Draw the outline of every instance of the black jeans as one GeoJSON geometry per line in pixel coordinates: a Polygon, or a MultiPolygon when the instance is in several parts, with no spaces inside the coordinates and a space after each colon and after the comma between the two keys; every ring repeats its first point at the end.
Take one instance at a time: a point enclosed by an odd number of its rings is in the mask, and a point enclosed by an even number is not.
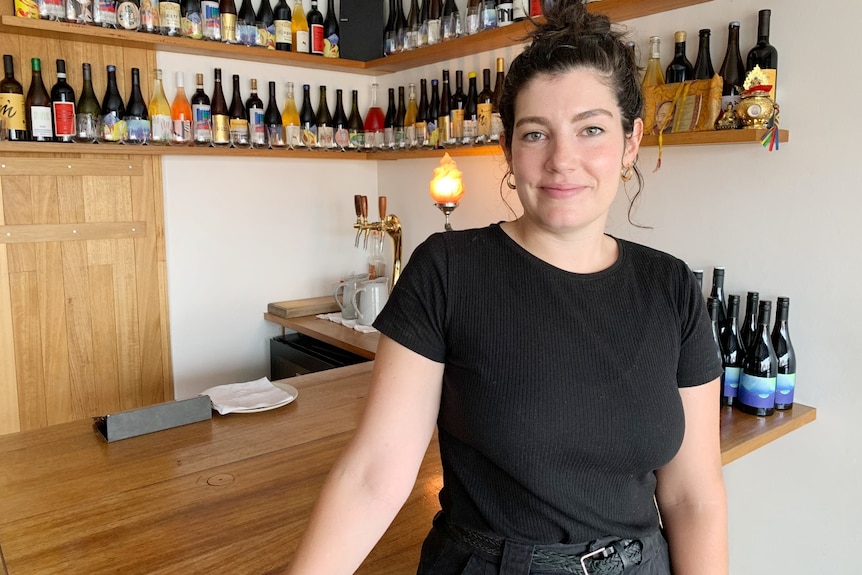
{"type": "MultiPolygon", "coordinates": [[[[441,518],[439,516],[423,543],[417,575],[517,575],[555,573],[562,575],[570,571],[555,571],[537,567],[530,568],[529,561],[508,561],[494,560],[466,547],[448,535],[445,528],[440,527],[441,518]]],[[[641,564],[627,568],[624,575],[671,575],[667,544],[663,536],[659,534],[646,540],[644,544],[641,564]]],[[[579,554],[587,552],[590,543],[579,546],[566,546],[566,552],[579,554]]]]}

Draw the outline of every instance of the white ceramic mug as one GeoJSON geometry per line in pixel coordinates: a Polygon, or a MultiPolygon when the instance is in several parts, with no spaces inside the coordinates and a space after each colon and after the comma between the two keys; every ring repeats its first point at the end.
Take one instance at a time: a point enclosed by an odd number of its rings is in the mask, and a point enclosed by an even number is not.
{"type": "Polygon", "coordinates": [[[388,284],[388,278],[383,277],[372,280],[362,281],[354,293],[352,299],[354,305],[357,313],[357,323],[361,325],[371,325],[385,305],[388,300],[389,287],[388,284]]]}
{"type": "Polygon", "coordinates": [[[353,320],[357,318],[355,305],[353,302],[353,296],[360,282],[368,279],[368,274],[359,274],[345,277],[342,283],[339,284],[334,293],[334,297],[341,310],[342,318],[346,320],[353,320]]]}

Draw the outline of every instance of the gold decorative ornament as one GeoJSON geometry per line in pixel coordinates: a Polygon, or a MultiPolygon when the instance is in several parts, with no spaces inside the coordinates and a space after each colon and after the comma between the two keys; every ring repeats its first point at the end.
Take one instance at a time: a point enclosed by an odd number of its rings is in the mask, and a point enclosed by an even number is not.
{"type": "Polygon", "coordinates": [[[772,87],[767,76],[759,66],[755,66],[748,74],[743,84],[744,91],[741,99],[736,109],[736,115],[742,123],[743,127],[753,129],[766,129],[768,122],[772,119],[774,111],[774,102],[770,96],[772,87]]]}

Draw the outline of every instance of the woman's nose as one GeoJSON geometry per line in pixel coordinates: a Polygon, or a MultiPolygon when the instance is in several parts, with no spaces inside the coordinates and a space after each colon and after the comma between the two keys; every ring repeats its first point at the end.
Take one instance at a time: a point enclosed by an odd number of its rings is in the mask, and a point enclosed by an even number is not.
{"type": "Polygon", "coordinates": [[[546,167],[551,170],[559,172],[564,171],[569,171],[577,168],[580,161],[576,141],[574,136],[568,137],[554,137],[548,149],[548,155],[546,163],[546,167]]]}

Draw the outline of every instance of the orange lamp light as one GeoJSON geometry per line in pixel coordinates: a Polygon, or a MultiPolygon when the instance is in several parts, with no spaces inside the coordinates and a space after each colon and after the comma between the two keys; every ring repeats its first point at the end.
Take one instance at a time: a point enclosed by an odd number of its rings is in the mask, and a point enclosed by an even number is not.
{"type": "Polygon", "coordinates": [[[444,214],[446,219],[444,228],[447,232],[453,230],[448,218],[452,212],[457,207],[465,192],[462,180],[462,174],[448,153],[445,153],[438,167],[434,169],[434,174],[429,187],[430,194],[436,205],[444,214]]]}

